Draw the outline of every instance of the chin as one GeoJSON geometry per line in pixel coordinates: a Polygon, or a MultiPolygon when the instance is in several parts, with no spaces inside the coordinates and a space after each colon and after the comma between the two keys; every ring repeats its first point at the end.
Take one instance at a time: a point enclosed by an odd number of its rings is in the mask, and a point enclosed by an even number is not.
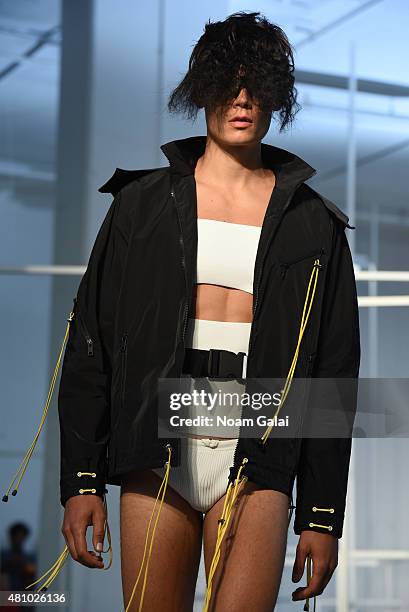
{"type": "Polygon", "coordinates": [[[225,144],[243,146],[247,144],[251,144],[259,140],[253,130],[245,129],[241,130],[230,130],[226,131],[222,140],[225,144]]]}

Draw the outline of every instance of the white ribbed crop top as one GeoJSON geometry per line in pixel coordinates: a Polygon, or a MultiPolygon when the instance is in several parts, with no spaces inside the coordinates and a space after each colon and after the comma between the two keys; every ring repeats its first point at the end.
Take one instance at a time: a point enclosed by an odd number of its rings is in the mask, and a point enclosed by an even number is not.
{"type": "Polygon", "coordinates": [[[208,219],[198,218],[197,283],[215,284],[242,290],[252,294],[253,290],[253,279],[256,255],[261,231],[261,227],[208,219]]]}

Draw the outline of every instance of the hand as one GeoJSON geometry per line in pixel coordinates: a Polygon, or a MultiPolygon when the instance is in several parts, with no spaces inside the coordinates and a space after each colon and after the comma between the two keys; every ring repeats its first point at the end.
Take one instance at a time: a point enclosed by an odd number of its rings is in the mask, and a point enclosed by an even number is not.
{"type": "Polygon", "coordinates": [[[90,495],[74,495],[68,499],[65,505],[65,510],[63,524],[61,530],[64,536],[72,558],[87,567],[103,569],[104,563],[100,553],[98,555],[93,551],[87,551],[86,531],[88,526],[93,526],[93,545],[95,550],[98,551],[97,545],[100,544],[100,551],[103,551],[104,535],[104,525],[106,514],[102,498],[98,496],[90,495]]]}
{"type": "Polygon", "coordinates": [[[308,553],[312,559],[312,574],[309,586],[299,587],[292,593],[292,597],[293,601],[302,600],[322,593],[331,578],[334,571],[338,564],[338,538],[329,534],[321,533],[310,530],[305,530],[301,532],[296,551],[296,556],[292,576],[292,582],[299,582],[304,572],[305,563],[308,553]]]}

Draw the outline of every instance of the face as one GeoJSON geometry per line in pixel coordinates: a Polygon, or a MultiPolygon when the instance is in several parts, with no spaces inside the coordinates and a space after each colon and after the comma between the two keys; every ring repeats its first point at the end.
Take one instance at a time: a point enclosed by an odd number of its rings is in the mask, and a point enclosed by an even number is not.
{"type": "Polygon", "coordinates": [[[242,88],[236,99],[226,108],[218,107],[215,111],[211,112],[206,107],[205,112],[208,134],[216,141],[225,145],[231,145],[244,146],[260,142],[264,137],[269,129],[271,121],[272,113],[268,113],[262,112],[256,102],[251,99],[246,89],[242,88]]]}

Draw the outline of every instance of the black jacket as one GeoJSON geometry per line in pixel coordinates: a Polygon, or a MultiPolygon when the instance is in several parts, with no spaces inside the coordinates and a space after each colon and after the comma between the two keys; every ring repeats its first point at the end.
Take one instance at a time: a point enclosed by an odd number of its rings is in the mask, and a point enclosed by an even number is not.
{"type": "MultiPolygon", "coordinates": [[[[158,437],[155,417],[157,378],[180,377],[184,354],[184,339],[188,315],[193,316],[192,297],[196,271],[197,241],[197,215],[194,164],[204,151],[206,136],[176,140],[160,146],[169,161],[169,167],[133,171],[118,169],[98,191],[111,193],[114,197],[100,229],[76,295],[61,375],[58,398],[61,439],[61,503],[80,492],[104,496],[106,484],[120,485],[122,475],[132,469],[161,467],[168,460],[167,443],[172,445],[172,466],[180,465],[180,439],[165,439],[158,437]]],[[[360,364],[360,339],[356,287],[350,250],[345,233],[349,218],[330,201],[304,183],[317,172],[299,157],[283,149],[262,143],[264,165],[275,170],[277,181],[264,218],[255,265],[253,296],[253,316],[247,365],[247,378],[286,377],[293,358],[310,272],[318,254],[321,267],[309,320],[300,347],[294,377],[330,377],[357,378],[360,364]]],[[[294,530],[297,534],[306,529],[342,536],[351,445],[351,437],[335,438],[273,439],[260,446],[256,439],[240,436],[230,474],[235,475],[243,457],[249,458],[244,471],[249,479],[265,487],[279,490],[291,496],[295,479],[297,491],[294,530]]],[[[356,409],[355,397],[349,411],[356,409]]]]}

